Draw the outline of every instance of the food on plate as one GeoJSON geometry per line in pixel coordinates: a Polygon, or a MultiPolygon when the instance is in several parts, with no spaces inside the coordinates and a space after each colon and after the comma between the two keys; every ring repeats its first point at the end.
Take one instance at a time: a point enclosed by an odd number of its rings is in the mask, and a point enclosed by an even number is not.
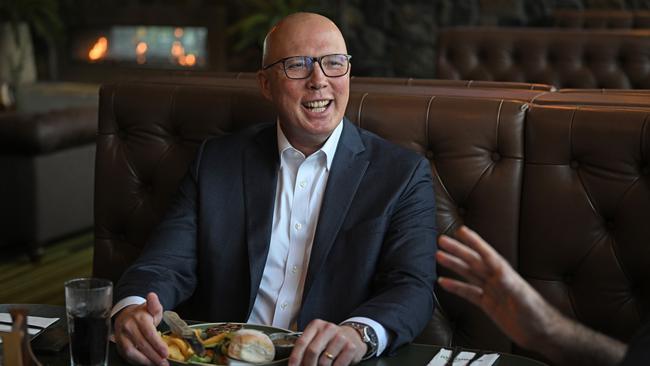
{"type": "Polygon", "coordinates": [[[168,348],[169,354],[169,358],[178,361],[184,361],[193,355],[194,353],[188,343],[184,340],[172,334],[168,335],[166,334],[161,335],[163,340],[166,344],[168,348]]]}
{"type": "Polygon", "coordinates": [[[222,324],[217,324],[204,330],[208,337],[212,337],[219,334],[224,333],[234,332],[243,328],[243,324],[239,323],[220,323],[222,324]]]}
{"type": "Polygon", "coordinates": [[[250,329],[244,329],[242,324],[236,323],[224,323],[201,329],[197,328],[193,329],[207,352],[202,357],[195,353],[187,341],[180,337],[170,333],[159,335],[167,346],[170,360],[189,363],[202,363],[220,365],[229,364],[228,358],[240,360],[249,363],[271,363],[275,358],[279,359],[288,357],[293,347],[283,343],[295,341],[297,335],[287,333],[285,338],[282,333],[275,333],[273,342],[268,335],[258,330],[250,329]],[[279,340],[279,344],[273,343],[279,340]],[[275,339],[281,335],[280,339],[275,339]]]}
{"type": "Polygon", "coordinates": [[[260,331],[251,329],[242,329],[233,333],[230,338],[230,343],[228,347],[228,356],[240,360],[253,363],[261,363],[274,361],[275,353],[275,348],[270,338],[264,333],[260,331]]]}

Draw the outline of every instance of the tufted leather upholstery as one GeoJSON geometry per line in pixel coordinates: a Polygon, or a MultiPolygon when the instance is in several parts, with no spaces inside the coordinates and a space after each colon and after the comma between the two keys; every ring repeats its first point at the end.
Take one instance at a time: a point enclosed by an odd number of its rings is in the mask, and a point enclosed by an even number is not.
{"type": "MultiPolygon", "coordinates": [[[[438,224],[441,233],[450,233],[463,222],[476,229],[555,305],[569,315],[620,339],[628,339],[641,318],[647,317],[650,297],[650,276],[642,264],[650,262],[648,218],[650,207],[650,180],[648,164],[650,160],[650,108],[585,107],[532,104],[526,100],[501,97],[509,90],[491,89],[492,96],[471,97],[477,88],[432,88],[429,94],[391,94],[359,89],[352,92],[346,115],[356,124],[426,156],[431,163],[438,203],[438,224]],[[469,93],[470,97],[458,95],[458,90],[469,93]]],[[[136,257],[165,208],[196,147],[203,137],[226,134],[254,123],[274,120],[275,114],[256,89],[248,87],[129,83],[103,86],[100,96],[100,113],[96,177],[96,234],[94,275],[117,280],[126,266],[136,257]]],[[[482,312],[461,300],[442,291],[436,293],[441,304],[419,341],[518,352],[482,312]]]]}
{"type": "Polygon", "coordinates": [[[115,281],[139,253],[153,227],[160,219],[199,143],[208,136],[218,136],[238,130],[251,123],[273,120],[274,115],[269,106],[256,89],[209,88],[197,86],[143,85],[105,85],[100,91],[100,109],[96,171],[95,204],[95,232],[94,273],[115,281]]]}
{"type": "Polygon", "coordinates": [[[573,28],[598,29],[624,29],[637,28],[641,29],[650,28],[650,11],[605,10],[571,10],[563,9],[554,11],[551,17],[553,22],[556,27],[573,28]]]}
{"type": "Polygon", "coordinates": [[[554,87],[550,85],[534,83],[508,82],[500,82],[476,80],[461,80],[439,79],[405,78],[373,77],[351,77],[351,85],[359,84],[364,85],[368,84],[391,85],[416,86],[446,87],[486,88],[517,89],[553,91],[554,87]]]}
{"type": "Polygon", "coordinates": [[[559,88],[599,88],[644,89],[650,88],[650,30],[594,31],[584,31],[552,29],[541,29],[460,27],[441,31],[438,54],[437,78],[508,81],[551,84],[559,88]]]}
{"type": "Polygon", "coordinates": [[[528,113],[525,142],[526,148],[518,260],[520,273],[550,301],[563,312],[602,332],[627,341],[643,319],[647,320],[650,307],[650,279],[648,268],[650,261],[650,227],[648,223],[650,202],[650,110],[641,110],[592,107],[533,106],[528,113]]]}

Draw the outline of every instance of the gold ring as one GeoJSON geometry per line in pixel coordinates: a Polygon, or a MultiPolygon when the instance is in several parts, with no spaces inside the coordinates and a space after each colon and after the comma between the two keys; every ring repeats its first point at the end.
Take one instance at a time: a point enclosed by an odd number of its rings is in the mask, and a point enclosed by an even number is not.
{"type": "Polygon", "coordinates": [[[334,360],[335,356],[333,354],[326,351],[323,352],[324,356],[331,360],[334,360]]]}

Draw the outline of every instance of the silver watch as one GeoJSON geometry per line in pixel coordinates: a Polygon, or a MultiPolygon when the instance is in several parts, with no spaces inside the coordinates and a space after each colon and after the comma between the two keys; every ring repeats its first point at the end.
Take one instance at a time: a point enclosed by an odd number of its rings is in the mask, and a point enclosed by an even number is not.
{"type": "Polygon", "coordinates": [[[366,360],[376,355],[378,347],[378,338],[373,328],[365,324],[357,322],[345,322],[340,325],[348,326],[356,330],[360,336],[362,340],[367,346],[367,351],[361,360],[366,360]]]}

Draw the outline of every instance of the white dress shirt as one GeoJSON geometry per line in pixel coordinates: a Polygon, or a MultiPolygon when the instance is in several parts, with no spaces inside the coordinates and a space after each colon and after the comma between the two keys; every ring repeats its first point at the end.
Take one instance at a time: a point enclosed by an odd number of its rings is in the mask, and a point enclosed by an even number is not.
{"type": "MultiPolygon", "coordinates": [[[[287,139],[278,122],[277,129],[277,138],[280,162],[269,251],[265,265],[260,285],[248,323],[261,324],[295,330],[297,326],[297,317],[300,309],[304,286],[313,242],[321,206],[331,166],[343,128],[342,121],[334,130],[321,149],[308,156],[293,147],[287,139]]],[[[377,354],[381,354],[386,347],[388,340],[388,333],[382,325],[370,319],[359,316],[345,320],[360,322],[371,326],[378,336],[378,345],[377,354]]],[[[127,297],[116,304],[113,309],[112,316],[127,305],[145,302],[141,297],[127,297]]]]}

